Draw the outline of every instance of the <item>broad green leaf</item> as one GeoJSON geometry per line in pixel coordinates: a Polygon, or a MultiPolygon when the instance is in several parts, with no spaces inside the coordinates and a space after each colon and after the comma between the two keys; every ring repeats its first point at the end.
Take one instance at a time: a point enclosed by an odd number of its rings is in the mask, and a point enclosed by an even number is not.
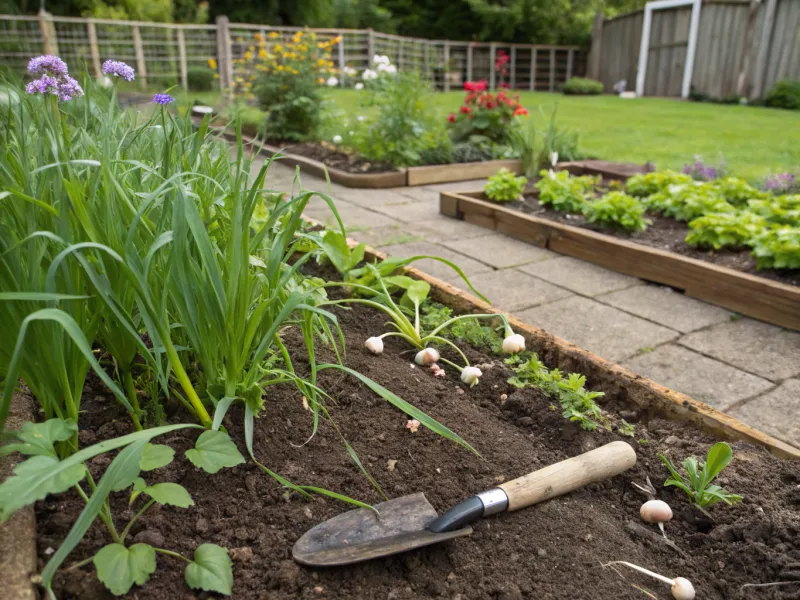
{"type": "Polygon", "coordinates": [[[140,464],[141,471],[151,471],[165,466],[171,463],[174,457],[175,451],[168,445],[147,443],[144,447],[140,464]]]}
{"type": "Polygon", "coordinates": [[[457,443],[480,456],[474,448],[458,435],[445,426],[371,379],[356,371],[342,365],[334,364],[320,364],[318,370],[334,368],[354,376],[381,397],[412,418],[417,420],[427,428],[441,436],[457,443]]]}
{"type": "Polygon", "coordinates": [[[246,462],[226,432],[215,430],[209,430],[204,432],[199,436],[194,449],[186,450],[186,457],[197,467],[201,468],[212,475],[225,467],[232,467],[246,462]]]}
{"type": "MultiPolygon", "coordinates": [[[[55,573],[66,558],[82,539],[103,508],[114,484],[120,480],[122,474],[132,470],[138,470],[143,447],[149,438],[140,434],[149,434],[147,430],[119,438],[130,440],[131,435],[141,437],[134,437],[134,441],[120,452],[111,463],[103,476],[97,484],[92,495],[62,544],[52,557],[41,574],[42,578],[42,585],[46,588],[50,587],[55,573]]],[[[79,452],[62,462],[62,464],[74,459],[83,453],[79,452]]],[[[162,430],[166,428],[157,428],[162,430]]]]}
{"type": "Polygon", "coordinates": [[[392,285],[400,288],[406,290],[416,281],[412,278],[404,275],[393,275],[393,276],[382,277],[384,283],[388,286],[392,285]]]}
{"type": "Polygon", "coordinates": [[[344,235],[339,232],[332,230],[326,230],[322,237],[321,244],[328,258],[340,274],[345,274],[354,266],[350,261],[350,256],[351,252],[344,235]]]}
{"type": "Polygon", "coordinates": [[[688,457],[683,461],[683,465],[689,476],[691,487],[697,491],[701,491],[703,487],[702,484],[702,479],[699,473],[699,468],[697,460],[695,457],[688,457]]]}
{"type": "Polygon", "coordinates": [[[729,445],[724,442],[718,442],[712,446],[707,455],[703,473],[703,477],[704,487],[710,483],[730,462],[732,458],[732,451],[729,445]]]}
{"type": "Polygon", "coordinates": [[[153,485],[145,488],[143,492],[160,504],[187,508],[195,504],[186,489],[179,484],[166,482],[153,485]]]}
{"type": "Polygon", "coordinates": [[[113,543],[104,547],[96,553],[93,559],[98,578],[113,594],[118,595],[126,594],[134,584],[139,585],[145,584],[156,569],[156,556],[153,547],[144,543],[135,544],[128,548],[121,544],[113,543]]]}
{"type": "Polygon", "coordinates": [[[85,476],[86,470],[83,464],[75,464],[65,469],[58,469],[61,462],[55,456],[34,456],[19,464],[14,469],[14,475],[10,477],[0,485],[0,523],[4,522],[17,510],[44,498],[48,495],[62,493],[82,480],[85,476]]]}
{"type": "Polygon", "coordinates": [[[216,592],[227,595],[231,595],[233,580],[232,563],[225,548],[212,544],[202,544],[196,549],[193,562],[188,565],[185,570],[185,580],[188,586],[193,589],[201,589],[207,591],[216,592]]]}
{"type": "Polygon", "coordinates": [[[68,440],[77,432],[78,428],[74,421],[55,418],[41,423],[25,422],[19,431],[13,433],[18,442],[0,447],[0,457],[15,451],[25,455],[37,455],[58,457],[54,447],[54,443],[68,440]]]}
{"type": "Polygon", "coordinates": [[[411,301],[416,305],[422,305],[430,292],[430,285],[424,281],[418,280],[411,284],[408,288],[406,293],[411,301]]]}

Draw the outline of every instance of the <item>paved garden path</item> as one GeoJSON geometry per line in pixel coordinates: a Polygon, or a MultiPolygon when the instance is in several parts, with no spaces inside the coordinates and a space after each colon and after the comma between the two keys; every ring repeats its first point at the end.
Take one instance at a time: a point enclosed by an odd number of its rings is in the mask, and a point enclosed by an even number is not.
{"type": "MultiPolygon", "coordinates": [[[[498,307],[631,370],[724,411],[761,430],[800,447],[800,333],[736,315],[727,310],[688,297],[667,287],[652,284],[568,257],[439,214],[439,191],[443,189],[479,189],[483,182],[463,183],[362,191],[333,184],[330,189],[350,236],[390,255],[407,256],[430,253],[457,262],[478,289],[498,307]]],[[[280,164],[271,166],[268,185],[281,190],[290,190],[295,172],[280,164]]],[[[415,266],[462,288],[461,279],[441,263],[423,259],[415,266]]],[[[324,203],[315,199],[305,211],[308,216],[333,225],[332,215],[324,203]]],[[[326,181],[302,175],[303,188],[326,191],[326,181]]]]}

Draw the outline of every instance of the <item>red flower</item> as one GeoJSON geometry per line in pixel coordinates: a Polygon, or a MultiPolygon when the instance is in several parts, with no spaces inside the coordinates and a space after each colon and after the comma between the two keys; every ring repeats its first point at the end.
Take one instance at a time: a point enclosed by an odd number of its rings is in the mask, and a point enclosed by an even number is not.
{"type": "Polygon", "coordinates": [[[518,106],[514,112],[514,116],[528,116],[528,110],[522,106],[518,106]]]}
{"type": "Polygon", "coordinates": [[[465,114],[469,114],[471,111],[470,107],[466,105],[464,105],[460,107],[460,112],[465,114]]]}
{"type": "Polygon", "coordinates": [[[448,117],[448,122],[452,123],[454,122],[456,118],[454,113],[450,113],[450,114],[448,117]]]}
{"type": "Polygon", "coordinates": [[[499,84],[499,87],[505,89],[510,89],[510,85],[508,83],[504,82],[503,82],[499,84]]]}
{"type": "Polygon", "coordinates": [[[478,92],[485,91],[487,87],[487,84],[485,80],[481,80],[476,82],[465,82],[464,87],[465,91],[478,92]]]}
{"type": "Polygon", "coordinates": [[[494,103],[490,101],[487,101],[486,106],[486,108],[490,110],[494,108],[494,103]]]}

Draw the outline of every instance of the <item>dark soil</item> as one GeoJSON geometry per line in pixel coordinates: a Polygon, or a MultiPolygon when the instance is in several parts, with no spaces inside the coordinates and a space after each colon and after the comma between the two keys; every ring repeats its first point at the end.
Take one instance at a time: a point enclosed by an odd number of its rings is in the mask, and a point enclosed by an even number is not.
{"type": "Polygon", "coordinates": [[[652,222],[645,231],[633,233],[611,229],[587,222],[586,218],[579,214],[567,214],[540,204],[537,192],[526,194],[523,200],[503,204],[511,208],[541,218],[591,230],[629,241],[690,257],[790,285],[800,286],[800,269],[757,269],[757,262],[748,249],[738,250],[703,250],[687,245],[684,240],[689,231],[688,224],[670,218],[650,213],[647,216],[652,222]]]}
{"type": "Polygon", "coordinates": [[[288,153],[297,155],[324,163],[328,167],[336,168],[353,174],[379,173],[396,171],[389,162],[373,162],[357,154],[346,152],[326,142],[293,142],[269,140],[266,144],[282,149],[284,153],[288,153]]]}
{"type": "MultiPolygon", "coordinates": [[[[385,330],[385,316],[364,307],[339,312],[348,343],[347,365],[366,374],[459,433],[481,453],[481,458],[423,428],[413,435],[404,427],[407,417],[348,376],[325,370],[319,381],[332,397],[328,407],[338,426],[389,498],[422,491],[440,512],[478,491],[617,439],[627,439],[638,453],[638,465],[623,475],[524,510],[494,516],[477,523],[473,535],[401,555],[347,567],[314,570],[296,565],[291,558],[292,545],[306,530],[350,507],[322,497],[310,502],[285,491],[251,463],[210,475],[193,467],[183,456],[198,433],[176,432],[156,441],[170,444],[178,452],[171,466],[144,475],[150,483],[174,480],[189,489],[197,506],[187,509],[154,507],[134,527],[132,534],[189,556],[203,541],[227,546],[234,562],[233,598],[250,600],[327,599],[600,599],[647,599],[634,583],[662,600],[671,597],[667,586],[629,571],[600,567],[606,561],[627,560],[672,577],[683,576],[694,582],[700,599],[762,598],[787,600],[800,597],[800,586],[739,589],[743,584],[800,580],[800,471],[797,464],[779,460],[760,447],[734,443],[734,460],[718,480],[722,486],[745,497],[741,505],[712,507],[714,522],[697,518],[679,489],[659,487],[667,474],[656,454],[665,452],[676,462],[689,455],[704,455],[714,440],[687,425],[652,418],[614,398],[605,405],[636,424],[635,438],[623,438],[609,431],[586,432],[564,419],[538,390],[518,390],[505,383],[509,373],[501,360],[470,348],[466,353],[485,373],[479,385],[468,390],[451,368],[444,379],[412,364],[406,346],[388,337],[383,355],[373,357],[362,348],[363,339],[385,330]],[[626,524],[642,525],[638,511],[644,499],[629,482],[643,483],[648,475],[676,514],[665,530],[684,555],[665,545],[655,526],[645,526],[651,534],[633,533],[626,524]],[[389,460],[398,461],[393,471],[386,468],[389,460]]],[[[263,463],[297,483],[324,487],[374,504],[383,500],[353,463],[333,427],[326,422],[306,445],[313,423],[294,388],[271,387],[255,432],[255,454],[263,463]]],[[[129,422],[97,380],[90,380],[84,398],[80,439],[84,446],[130,431],[129,422]]],[[[76,494],[68,493],[37,503],[40,566],[62,542],[83,506],[76,494]]],[[[127,598],[163,600],[218,597],[214,594],[194,593],[184,584],[182,562],[158,555],[158,570],[146,585],[133,588],[127,598]]],[[[90,565],[57,575],[56,591],[60,600],[110,598],[90,565]]],[[[110,541],[104,528],[96,522],[66,564],[82,560],[110,541]]],[[[231,410],[225,425],[244,454],[241,410],[231,410]]],[[[126,493],[114,494],[112,504],[119,527],[131,516],[126,493]]],[[[304,363],[299,334],[289,330],[285,340],[299,369],[304,363]]],[[[111,459],[101,455],[88,466],[98,478],[111,459]]]]}

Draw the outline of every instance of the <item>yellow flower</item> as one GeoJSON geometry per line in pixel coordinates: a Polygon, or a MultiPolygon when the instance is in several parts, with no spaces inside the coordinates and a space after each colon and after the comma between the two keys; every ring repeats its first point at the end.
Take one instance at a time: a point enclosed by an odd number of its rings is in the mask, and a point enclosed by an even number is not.
{"type": "Polygon", "coordinates": [[[263,35],[260,33],[258,32],[254,34],[255,39],[259,41],[262,41],[263,39],[263,35]]]}
{"type": "Polygon", "coordinates": [[[282,51],[282,47],[280,44],[276,44],[273,49],[276,53],[280,53],[282,51]]]}
{"type": "Polygon", "coordinates": [[[217,68],[217,63],[215,59],[213,58],[209,58],[208,61],[209,66],[212,70],[216,70],[217,68]]]}
{"type": "Polygon", "coordinates": [[[325,83],[325,79],[321,78],[320,78],[317,80],[320,85],[324,84],[325,83]]]}
{"type": "Polygon", "coordinates": [[[218,73],[214,73],[213,78],[215,79],[219,79],[219,75],[218,73]]]}
{"type": "Polygon", "coordinates": [[[246,51],[248,52],[245,52],[244,56],[247,61],[251,61],[252,59],[252,52],[250,51],[246,51]]]}
{"type": "Polygon", "coordinates": [[[274,31],[273,31],[269,33],[269,37],[272,39],[274,39],[278,38],[278,33],[274,31]]]}
{"type": "Polygon", "coordinates": [[[278,65],[276,69],[279,72],[283,71],[284,67],[282,65],[278,65]]]}
{"type": "Polygon", "coordinates": [[[267,58],[267,54],[266,50],[262,48],[261,50],[260,48],[258,55],[259,59],[263,59],[262,60],[267,58]]]}
{"type": "Polygon", "coordinates": [[[326,63],[327,62],[323,59],[321,58],[317,61],[317,65],[321,67],[324,67],[326,63]]]}
{"type": "Polygon", "coordinates": [[[245,82],[245,87],[249,89],[250,88],[252,87],[252,83],[250,82],[245,82]]]}

